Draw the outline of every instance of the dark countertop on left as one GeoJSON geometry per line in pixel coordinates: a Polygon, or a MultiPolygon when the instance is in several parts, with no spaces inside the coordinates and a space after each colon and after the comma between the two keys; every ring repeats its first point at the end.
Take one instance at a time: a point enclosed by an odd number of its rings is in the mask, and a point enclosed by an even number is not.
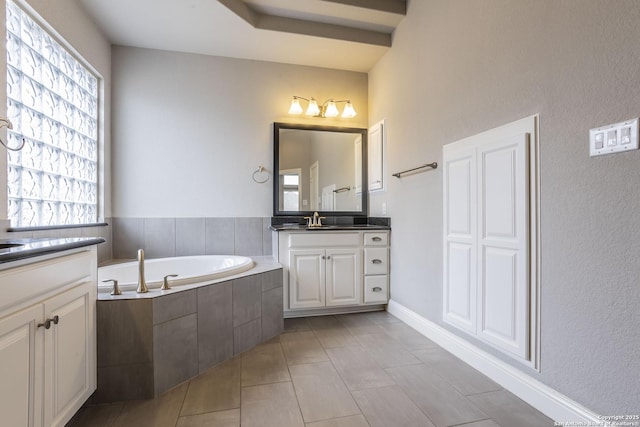
{"type": "Polygon", "coordinates": [[[104,238],[88,237],[83,237],[79,238],[56,238],[16,239],[0,239],[0,263],[4,263],[63,251],[73,249],[94,245],[105,242],[104,238]]]}

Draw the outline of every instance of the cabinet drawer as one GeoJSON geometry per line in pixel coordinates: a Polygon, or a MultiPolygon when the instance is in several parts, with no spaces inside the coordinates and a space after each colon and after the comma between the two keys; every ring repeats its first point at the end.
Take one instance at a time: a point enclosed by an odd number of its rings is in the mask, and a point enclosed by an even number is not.
{"type": "Polygon", "coordinates": [[[323,231],[318,232],[290,233],[288,247],[331,247],[354,246],[359,246],[360,242],[359,235],[358,233],[334,233],[323,231]]]}
{"type": "Polygon", "coordinates": [[[388,232],[364,232],[364,246],[388,246],[388,232]]]}
{"type": "Polygon", "coordinates": [[[388,248],[365,248],[364,251],[365,256],[364,259],[364,274],[367,275],[384,274],[388,274],[388,248]]]}
{"type": "Polygon", "coordinates": [[[388,300],[388,275],[378,275],[376,276],[365,276],[364,293],[364,303],[386,303],[388,300]]]}
{"type": "Polygon", "coordinates": [[[9,268],[0,272],[0,288],[4,294],[0,302],[0,316],[4,310],[9,309],[27,301],[32,298],[45,296],[50,293],[79,282],[89,280],[95,267],[96,259],[90,250],[84,250],[79,252],[29,264],[13,268],[9,268]]]}

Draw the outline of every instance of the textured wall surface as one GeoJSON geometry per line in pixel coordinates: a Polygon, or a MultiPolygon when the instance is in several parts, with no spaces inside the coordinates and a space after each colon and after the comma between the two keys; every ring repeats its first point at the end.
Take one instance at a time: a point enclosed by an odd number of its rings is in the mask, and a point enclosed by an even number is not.
{"type": "MultiPolygon", "coordinates": [[[[386,117],[387,129],[387,192],[372,195],[371,214],[380,216],[384,202],[394,224],[391,244],[392,298],[429,319],[442,325],[442,169],[397,180],[389,174],[432,161],[441,161],[443,145],[539,112],[540,116],[541,238],[541,373],[504,359],[599,414],[638,413],[640,362],[636,350],[640,344],[640,264],[637,260],[640,244],[640,151],[589,158],[588,129],[640,116],[640,52],[637,42],[640,38],[640,3],[634,0],[500,1],[426,0],[409,2],[409,13],[396,30],[393,47],[369,74],[370,125],[386,117]]],[[[473,343],[496,355],[490,348],[469,338],[473,343]]]]}
{"type": "Polygon", "coordinates": [[[367,74],[273,63],[122,47],[115,47],[113,51],[113,125],[114,133],[113,156],[113,209],[118,217],[239,217],[269,216],[272,212],[272,175],[266,184],[257,184],[252,179],[252,174],[261,164],[271,171],[273,164],[273,122],[278,121],[359,127],[367,127],[367,74]],[[352,120],[307,119],[287,115],[292,95],[317,98],[321,102],[330,98],[351,99],[359,114],[352,120]]]}

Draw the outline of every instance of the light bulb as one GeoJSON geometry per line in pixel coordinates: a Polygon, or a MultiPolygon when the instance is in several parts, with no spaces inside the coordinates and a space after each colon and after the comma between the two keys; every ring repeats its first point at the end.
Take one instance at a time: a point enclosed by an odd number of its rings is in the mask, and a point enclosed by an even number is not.
{"type": "Polygon", "coordinates": [[[313,98],[309,99],[309,104],[307,110],[305,114],[309,116],[315,116],[319,115],[320,111],[317,101],[313,98]]]}
{"type": "Polygon", "coordinates": [[[289,114],[296,115],[301,114],[303,111],[298,98],[294,96],[292,100],[290,108],[288,112],[289,114]]]}
{"type": "Polygon", "coordinates": [[[326,117],[337,117],[339,114],[339,112],[334,101],[329,101],[326,108],[324,115],[326,117]]]}
{"type": "Polygon", "coordinates": [[[352,103],[349,101],[347,101],[343,112],[341,117],[344,118],[351,118],[355,117],[357,113],[356,112],[353,107],[352,103]]]}

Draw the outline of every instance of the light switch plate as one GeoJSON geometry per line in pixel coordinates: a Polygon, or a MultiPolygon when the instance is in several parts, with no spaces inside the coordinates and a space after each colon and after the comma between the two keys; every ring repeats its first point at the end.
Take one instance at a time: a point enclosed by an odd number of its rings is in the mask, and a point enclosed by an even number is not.
{"type": "Polygon", "coordinates": [[[638,118],[633,119],[618,123],[607,125],[589,130],[590,157],[626,151],[634,150],[639,148],[638,133],[638,118]]]}

